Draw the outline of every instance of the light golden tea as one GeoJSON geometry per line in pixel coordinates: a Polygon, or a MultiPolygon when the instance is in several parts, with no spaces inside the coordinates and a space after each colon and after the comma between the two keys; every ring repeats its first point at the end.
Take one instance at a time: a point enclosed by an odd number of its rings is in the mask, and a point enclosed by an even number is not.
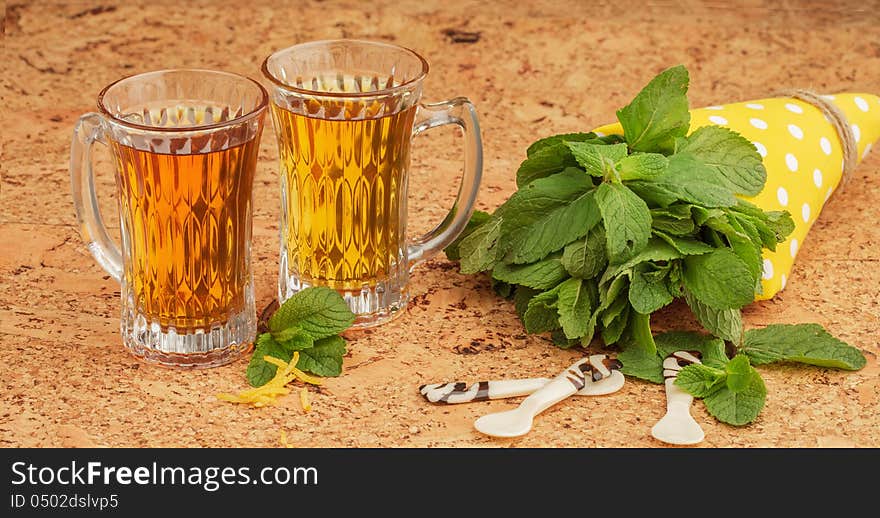
{"type": "Polygon", "coordinates": [[[287,197],[282,208],[286,232],[283,236],[289,268],[310,284],[319,284],[342,290],[359,290],[363,286],[373,286],[394,276],[401,262],[405,260],[405,217],[406,175],[415,107],[409,107],[394,113],[369,118],[369,108],[346,101],[322,105],[316,101],[303,102],[303,114],[273,105],[280,152],[283,188],[287,197]]]}
{"type": "Polygon", "coordinates": [[[125,264],[124,275],[132,302],[147,319],[159,323],[163,329],[174,328],[179,331],[208,330],[212,325],[222,322],[245,307],[246,285],[250,281],[251,191],[258,150],[256,138],[234,147],[200,154],[163,154],[136,149],[111,141],[113,154],[117,163],[120,210],[129,257],[125,264]]]}
{"type": "Polygon", "coordinates": [[[426,60],[411,50],[387,43],[352,40],[328,40],[298,44],[271,54],[262,65],[263,74],[274,86],[270,98],[281,166],[281,239],[279,257],[278,297],[283,301],[309,286],[325,286],[337,290],[357,316],[353,326],[366,327],[385,323],[403,310],[409,301],[409,270],[449,245],[465,227],[472,211],[480,179],[482,163],[481,141],[475,108],[465,97],[437,103],[421,104],[422,82],[429,69],[426,60]],[[460,128],[465,138],[463,174],[454,206],[437,226],[423,235],[407,236],[407,194],[411,141],[418,133],[447,124],[460,128]]]}

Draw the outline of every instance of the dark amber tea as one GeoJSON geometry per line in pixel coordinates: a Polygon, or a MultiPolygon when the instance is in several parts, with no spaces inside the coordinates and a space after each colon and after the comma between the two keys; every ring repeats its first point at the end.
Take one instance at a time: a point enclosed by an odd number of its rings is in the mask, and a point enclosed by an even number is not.
{"type": "Polygon", "coordinates": [[[207,153],[176,155],[139,150],[114,142],[112,148],[117,163],[121,216],[131,252],[124,273],[130,296],[141,311],[164,328],[173,327],[179,331],[207,329],[244,307],[245,286],[250,282],[249,247],[251,236],[251,191],[258,150],[256,138],[241,145],[207,153]]]}

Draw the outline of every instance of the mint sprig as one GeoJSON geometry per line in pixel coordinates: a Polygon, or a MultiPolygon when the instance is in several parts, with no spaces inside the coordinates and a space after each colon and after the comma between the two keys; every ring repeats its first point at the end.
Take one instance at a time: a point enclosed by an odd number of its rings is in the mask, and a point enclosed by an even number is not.
{"type": "Polygon", "coordinates": [[[296,368],[321,376],[337,376],[341,374],[343,357],[346,352],[346,341],[337,334],[347,329],[354,321],[355,317],[342,297],[334,290],[323,287],[311,287],[296,293],[279,307],[268,321],[268,331],[258,336],[253,355],[246,371],[246,376],[250,385],[256,387],[264,385],[275,376],[277,367],[263,359],[267,355],[289,362],[296,350],[300,353],[296,368]]]}
{"type": "Polygon", "coordinates": [[[528,333],[549,332],[554,344],[563,348],[590,344],[597,335],[608,345],[620,345],[623,373],[662,383],[662,358],[678,349],[703,351],[705,367],[688,370],[681,383],[703,398],[710,412],[724,422],[741,424],[752,421],[763,406],[766,388],[752,365],[784,360],[847,369],[861,368],[865,360],[859,351],[833,338],[817,325],[775,327],[744,333],[740,309],[760,294],[764,249],[774,250],[795,228],[788,211],[766,211],[736,196],[760,194],[768,175],[754,145],[733,130],[712,126],[690,130],[687,69],[678,65],[659,74],[627,105],[616,113],[625,135],[598,136],[594,133],[570,133],[542,138],[530,146],[517,174],[517,191],[491,214],[477,212],[463,235],[446,249],[449,259],[459,260],[462,274],[489,273],[497,293],[511,298],[528,333]],[[650,326],[651,315],[677,299],[684,299],[700,323],[718,339],[701,335],[653,335],[650,326]],[[737,353],[732,361],[724,354],[726,340],[737,353]],[[681,343],[667,344],[671,336],[681,343]]]}

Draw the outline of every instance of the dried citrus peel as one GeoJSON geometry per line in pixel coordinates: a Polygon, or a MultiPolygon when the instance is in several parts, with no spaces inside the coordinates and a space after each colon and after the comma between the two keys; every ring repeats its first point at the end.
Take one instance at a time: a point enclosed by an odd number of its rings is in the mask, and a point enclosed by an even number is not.
{"type": "MultiPolygon", "coordinates": [[[[289,394],[291,390],[286,385],[295,380],[316,385],[322,384],[320,379],[309,375],[296,368],[299,358],[299,353],[295,351],[289,363],[268,355],[263,358],[266,362],[276,365],[277,369],[273,378],[262,386],[242,391],[235,395],[226,393],[217,394],[218,399],[234,403],[249,404],[255,407],[261,407],[275,404],[278,397],[289,394]]],[[[305,410],[309,411],[311,407],[306,396],[301,394],[301,401],[305,410]]]]}

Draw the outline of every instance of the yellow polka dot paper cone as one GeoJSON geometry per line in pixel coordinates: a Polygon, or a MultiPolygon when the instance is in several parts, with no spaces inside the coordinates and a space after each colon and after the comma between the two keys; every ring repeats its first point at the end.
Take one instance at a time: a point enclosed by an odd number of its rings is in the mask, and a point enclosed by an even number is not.
{"type": "MultiPolygon", "coordinates": [[[[769,299],[784,288],[798,250],[826,202],[842,179],[844,156],[843,146],[835,128],[819,108],[807,102],[791,98],[773,98],[691,110],[691,132],[706,125],[717,125],[729,128],[751,140],[761,155],[767,172],[767,182],[762,192],[748,200],[765,210],[789,210],[795,223],[795,228],[787,241],[778,245],[776,251],[764,250],[763,294],[758,299],[769,299]]],[[[860,162],[880,137],[880,98],[874,95],[857,93],[844,93],[826,97],[842,111],[852,128],[857,147],[857,157],[860,162]]],[[[623,134],[619,123],[598,128],[597,132],[608,134],[623,134]]]]}

